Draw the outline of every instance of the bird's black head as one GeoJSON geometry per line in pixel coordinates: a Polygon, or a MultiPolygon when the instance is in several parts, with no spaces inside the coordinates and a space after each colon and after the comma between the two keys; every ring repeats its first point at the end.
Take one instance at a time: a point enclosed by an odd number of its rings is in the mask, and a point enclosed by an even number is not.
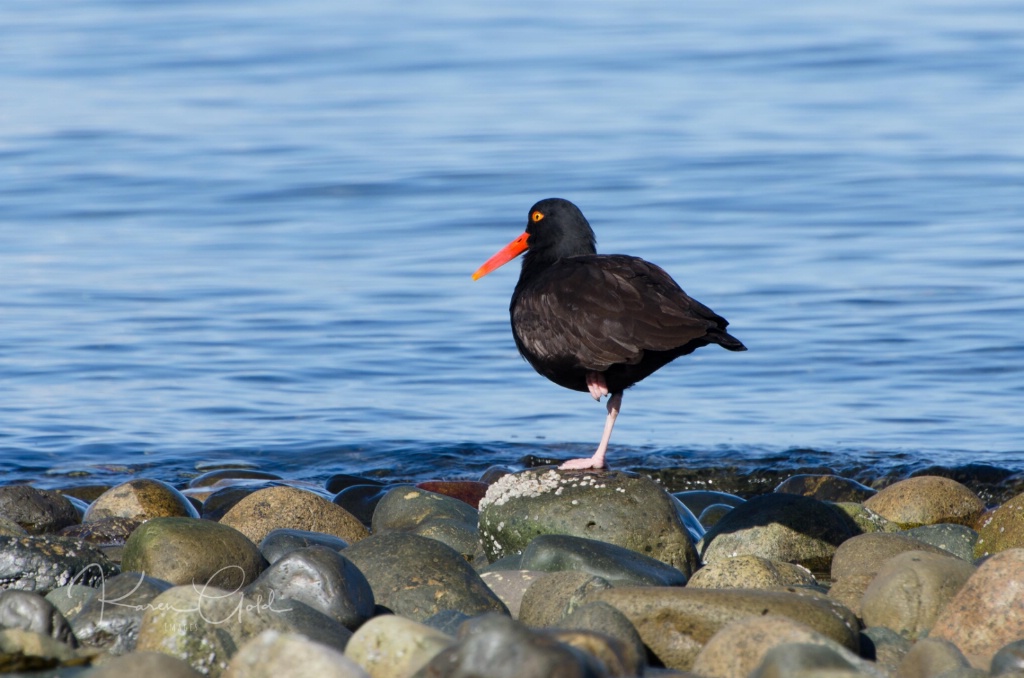
{"type": "Polygon", "coordinates": [[[527,251],[524,260],[524,267],[528,266],[531,260],[549,262],[566,257],[596,253],[596,238],[587,220],[577,206],[567,200],[556,198],[549,198],[536,203],[529,211],[526,231],[529,235],[527,251]]]}

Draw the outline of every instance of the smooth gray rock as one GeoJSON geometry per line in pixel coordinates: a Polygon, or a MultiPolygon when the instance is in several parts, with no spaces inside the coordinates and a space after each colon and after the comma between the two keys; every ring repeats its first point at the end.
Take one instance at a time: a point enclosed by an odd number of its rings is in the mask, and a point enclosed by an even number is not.
{"type": "Polygon", "coordinates": [[[0,588],[34,591],[43,594],[59,587],[74,583],[89,585],[96,585],[105,577],[113,576],[119,569],[97,548],[78,539],[42,535],[19,537],[0,537],[0,588]]]}
{"type": "Polygon", "coordinates": [[[71,617],[69,621],[76,637],[83,646],[103,649],[113,655],[124,655],[134,650],[138,636],[139,629],[145,609],[157,596],[172,587],[170,583],[135,572],[127,572],[108,579],[101,583],[96,595],[90,598],[79,613],[71,617]]]}
{"type": "Polygon", "coordinates": [[[523,553],[521,564],[522,569],[546,572],[553,572],[570,570],[584,572],[604,579],[614,586],[632,585],[637,586],[685,586],[687,581],[687,576],[677,569],[653,558],[648,557],[629,549],[599,541],[566,535],[540,535],[531,541],[523,553]]]}
{"type": "Polygon", "coordinates": [[[37,489],[28,485],[0,485],[0,515],[12,521],[24,529],[27,533],[35,535],[54,533],[68,526],[81,522],[79,513],[67,498],[53,491],[37,489]]]}
{"type": "Polygon", "coordinates": [[[978,532],[969,527],[961,525],[948,523],[939,523],[941,524],[930,525],[913,528],[901,533],[905,535],[946,551],[963,560],[970,562],[974,562],[974,550],[979,537],[978,532]]]}
{"type": "Polygon", "coordinates": [[[0,590],[0,629],[20,629],[43,634],[72,646],[76,644],[69,625],[59,610],[50,602],[38,594],[20,590],[0,590]]]}
{"type": "Polygon", "coordinates": [[[326,534],[294,529],[278,529],[271,532],[259,543],[259,550],[271,565],[283,556],[293,551],[315,545],[323,546],[340,552],[349,545],[341,538],[326,534]]]}

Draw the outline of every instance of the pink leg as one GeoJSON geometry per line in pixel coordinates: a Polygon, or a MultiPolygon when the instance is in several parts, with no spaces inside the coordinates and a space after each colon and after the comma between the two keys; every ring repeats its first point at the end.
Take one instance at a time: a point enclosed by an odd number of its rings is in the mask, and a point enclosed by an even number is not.
{"type": "Polygon", "coordinates": [[[558,468],[565,470],[600,469],[605,467],[605,456],[615,422],[621,407],[622,393],[618,392],[611,395],[607,405],[608,414],[606,420],[602,438],[597,449],[591,458],[568,460],[558,468]]]}

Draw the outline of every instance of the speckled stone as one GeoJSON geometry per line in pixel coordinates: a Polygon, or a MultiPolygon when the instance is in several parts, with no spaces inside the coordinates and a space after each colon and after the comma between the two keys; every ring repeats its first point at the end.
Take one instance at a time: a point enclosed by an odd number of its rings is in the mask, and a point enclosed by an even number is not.
{"type": "Polygon", "coordinates": [[[337,649],[315,642],[300,634],[267,629],[245,642],[233,656],[223,674],[224,678],[304,678],[308,677],[325,678],[367,678],[367,673],[337,649]]]}
{"type": "Polygon", "coordinates": [[[509,610],[512,617],[518,619],[521,603],[527,589],[537,580],[550,574],[525,570],[505,570],[485,572],[481,573],[481,577],[490,589],[499,597],[509,610]]]}
{"type": "Polygon", "coordinates": [[[977,523],[978,538],[974,546],[973,555],[978,558],[1012,548],[1024,548],[1024,493],[1010,499],[986,514],[977,523]]]}
{"type": "Polygon", "coordinates": [[[830,502],[862,502],[875,495],[877,491],[854,480],[834,475],[824,474],[798,474],[785,480],[775,488],[775,492],[799,495],[830,502]]]}
{"type": "Polygon", "coordinates": [[[113,576],[119,571],[100,550],[80,540],[46,535],[20,537],[0,537],[0,588],[34,591],[43,594],[62,586],[73,583],[96,585],[105,577],[113,576]]]}
{"type": "Polygon", "coordinates": [[[892,533],[901,531],[900,526],[858,503],[850,502],[836,502],[834,505],[852,518],[856,524],[860,532],[866,534],[880,532],[892,533]]]}
{"type": "Polygon", "coordinates": [[[79,513],[67,498],[53,491],[39,489],[26,485],[0,486],[0,517],[4,517],[18,525],[28,533],[37,535],[54,533],[65,527],[81,522],[79,513]]]}
{"type": "Polygon", "coordinates": [[[359,520],[339,506],[312,492],[288,486],[280,486],[263,489],[244,498],[222,517],[220,523],[237,529],[255,543],[260,543],[272,530],[285,528],[319,532],[336,536],[352,545],[369,535],[369,531],[359,520]]]}
{"type": "Polygon", "coordinates": [[[722,560],[706,565],[694,574],[687,585],[692,588],[741,588],[770,589],[789,586],[801,586],[810,587],[817,586],[817,581],[810,571],[796,564],[773,561],[755,555],[740,555],[735,557],[722,560]]]}
{"type": "Polygon", "coordinates": [[[919,476],[901,481],[883,489],[879,493],[863,502],[865,506],[905,529],[939,523],[951,523],[972,526],[984,509],[984,503],[973,491],[957,481],[939,476],[919,476]]]}
{"type": "Polygon", "coordinates": [[[9,518],[0,515],[0,536],[21,536],[29,534],[24,528],[9,518]]]}
{"type": "Polygon", "coordinates": [[[975,530],[967,526],[945,523],[940,523],[910,529],[904,532],[906,535],[946,551],[959,558],[966,561],[973,561],[976,557],[974,551],[979,535],[975,530]]]}
{"type": "Polygon", "coordinates": [[[397,615],[380,615],[372,619],[359,628],[346,646],[345,655],[364,670],[372,678],[398,678],[411,676],[440,652],[455,643],[455,638],[423,624],[397,615]]]}
{"type": "Polygon", "coordinates": [[[599,540],[633,550],[671,565],[688,576],[698,566],[698,558],[691,538],[679,515],[675,499],[655,482],[620,472],[585,473],[550,469],[523,472],[502,477],[490,487],[480,506],[480,537],[487,556],[492,561],[511,553],[522,552],[533,538],[541,534],[561,534],[599,540]]]}
{"type": "Polygon", "coordinates": [[[519,610],[518,620],[531,627],[551,627],[559,625],[566,616],[571,614],[579,607],[587,603],[590,596],[595,592],[611,588],[607,581],[584,572],[566,571],[553,573],[534,582],[526,591],[522,598],[519,610]]]}
{"type": "Polygon", "coordinates": [[[60,536],[77,538],[95,544],[117,544],[122,545],[126,542],[132,531],[142,524],[140,521],[130,518],[112,517],[69,526],[59,532],[60,536]]]}
{"type": "Polygon", "coordinates": [[[114,517],[127,518],[142,522],[159,517],[186,517],[199,518],[198,512],[189,500],[180,492],[165,482],[152,479],[139,478],[131,480],[116,486],[105,492],[91,504],[82,522],[90,522],[114,517]]]}

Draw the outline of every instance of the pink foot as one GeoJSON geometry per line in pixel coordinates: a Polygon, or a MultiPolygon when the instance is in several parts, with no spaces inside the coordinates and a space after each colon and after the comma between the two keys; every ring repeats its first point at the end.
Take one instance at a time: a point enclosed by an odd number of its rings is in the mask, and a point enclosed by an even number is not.
{"type": "Polygon", "coordinates": [[[601,397],[610,394],[603,375],[603,373],[598,372],[588,372],[586,376],[586,384],[591,395],[594,399],[599,401],[601,397]]]}
{"type": "Polygon", "coordinates": [[[589,458],[572,459],[565,462],[559,466],[559,470],[575,470],[598,469],[602,469],[606,468],[603,462],[597,463],[593,457],[589,458]]]}

